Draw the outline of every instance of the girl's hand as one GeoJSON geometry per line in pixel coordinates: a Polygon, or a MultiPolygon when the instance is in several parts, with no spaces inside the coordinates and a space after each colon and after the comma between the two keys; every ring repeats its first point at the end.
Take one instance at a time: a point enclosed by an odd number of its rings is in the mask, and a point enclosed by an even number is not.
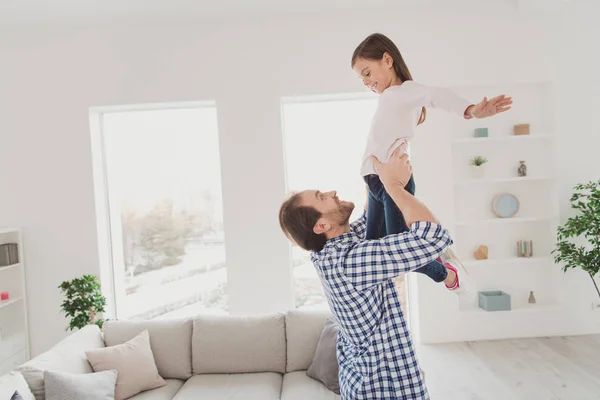
{"type": "Polygon", "coordinates": [[[468,118],[485,118],[490,117],[503,112],[507,111],[511,108],[512,102],[512,98],[504,95],[500,95],[489,100],[485,96],[480,103],[476,105],[472,105],[467,108],[465,115],[468,118]]]}

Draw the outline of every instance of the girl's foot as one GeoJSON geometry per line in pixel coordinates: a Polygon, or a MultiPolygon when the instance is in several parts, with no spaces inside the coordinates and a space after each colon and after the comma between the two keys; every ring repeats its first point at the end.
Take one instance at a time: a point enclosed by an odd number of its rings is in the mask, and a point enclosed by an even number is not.
{"type": "Polygon", "coordinates": [[[458,277],[458,273],[457,275],[456,269],[449,264],[444,264],[445,269],[446,268],[447,272],[447,276],[445,280],[443,282],[447,288],[451,288],[457,285],[458,277]]]}
{"type": "Polygon", "coordinates": [[[464,292],[464,291],[460,284],[460,281],[457,269],[450,262],[446,262],[444,265],[448,271],[448,275],[444,283],[447,289],[455,293],[456,294],[460,294],[464,292]]]}
{"type": "Polygon", "coordinates": [[[473,291],[473,286],[468,276],[468,272],[460,261],[449,248],[444,252],[440,258],[443,260],[443,264],[448,270],[448,282],[445,281],[447,288],[457,294],[461,294],[473,291]],[[454,279],[454,274],[457,277],[454,279]]]}

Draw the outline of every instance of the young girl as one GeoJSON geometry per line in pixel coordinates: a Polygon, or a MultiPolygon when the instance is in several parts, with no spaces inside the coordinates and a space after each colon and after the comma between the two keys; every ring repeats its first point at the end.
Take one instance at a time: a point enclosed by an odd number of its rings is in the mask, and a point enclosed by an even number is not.
{"type": "MultiPolygon", "coordinates": [[[[410,73],[396,45],[384,35],[378,33],[368,36],[356,49],[352,57],[351,66],[366,86],[379,95],[377,108],[373,118],[360,172],[369,188],[366,239],[375,239],[409,230],[402,214],[391,198],[386,192],[369,157],[374,156],[383,162],[387,161],[395,150],[403,143],[407,143],[407,152],[409,152],[408,144],[415,135],[415,128],[426,120],[426,106],[442,109],[467,119],[489,117],[508,110],[512,102],[511,98],[502,95],[489,100],[485,97],[479,104],[474,105],[447,89],[428,87],[413,81],[410,73]]],[[[444,282],[447,288],[458,293],[461,288],[457,272],[466,273],[465,268],[449,249],[446,254],[416,271],[425,274],[437,282],[444,282]]],[[[412,176],[405,188],[411,195],[415,194],[415,183],[412,176]]]]}

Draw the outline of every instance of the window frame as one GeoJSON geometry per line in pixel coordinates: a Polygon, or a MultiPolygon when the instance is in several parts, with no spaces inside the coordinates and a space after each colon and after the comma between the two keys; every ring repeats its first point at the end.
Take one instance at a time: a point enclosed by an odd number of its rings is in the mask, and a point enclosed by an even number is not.
{"type": "Polygon", "coordinates": [[[122,237],[114,237],[122,234],[122,229],[119,203],[112,198],[108,182],[108,170],[105,138],[104,133],[104,115],[112,113],[132,112],[141,111],[155,111],[212,108],[218,113],[216,101],[196,101],[194,102],[177,102],[110,106],[90,107],[89,114],[94,191],[98,255],[101,287],[102,293],[106,298],[104,318],[117,319],[125,317],[123,310],[119,307],[124,307],[126,295],[124,287],[124,268],[117,268],[124,265],[124,259],[123,254],[115,254],[112,243],[122,243],[122,237]]]}

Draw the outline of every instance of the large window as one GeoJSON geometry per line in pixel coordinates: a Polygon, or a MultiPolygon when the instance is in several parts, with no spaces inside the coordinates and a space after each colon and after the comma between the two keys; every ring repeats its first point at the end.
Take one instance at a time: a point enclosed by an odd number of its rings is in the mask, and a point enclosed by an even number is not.
{"type": "Polygon", "coordinates": [[[103,170],[102,177],[109,222],[110,272],[115,311],[117,318],[142,319],[189,316],[204,312],[227,312],[226,279],[219,152],[216,106],[198,106],[175,108],[100,112],[101,155],[103,170]]]}
{"type": "MultiPolygon", "coordinates": [[[[372,117],[376,106],[375,98],[359,98],[329,101],[284,101],[283,106],[283,123],[288,191],[297,191],[307,189],[336,190],[340,199],[354,202],[356,206],[352,218],[356,218],[361,215],[366,198],[365,185],[360,175],[360,166],[372,117]]],[[[296,307],[311,308],[326,306],[321,285],[309,257],[309,253],[297,247],[292,248],[295,301],[296,307]]]]}

